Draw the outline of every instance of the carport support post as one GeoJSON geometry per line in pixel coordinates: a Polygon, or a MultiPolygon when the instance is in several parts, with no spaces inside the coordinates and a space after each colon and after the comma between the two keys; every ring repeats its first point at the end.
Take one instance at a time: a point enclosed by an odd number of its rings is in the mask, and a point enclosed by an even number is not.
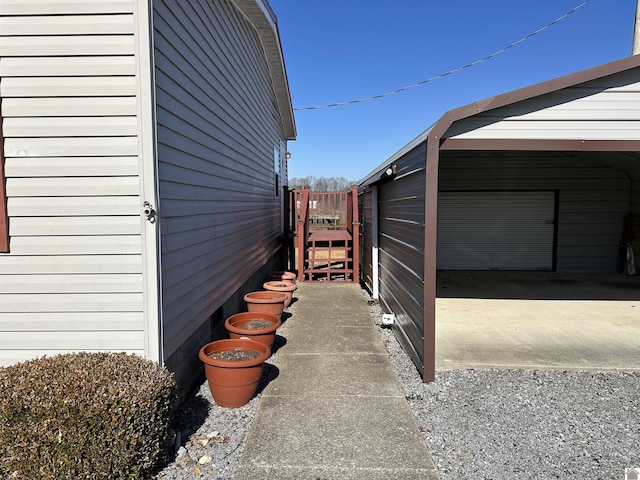
{"type": "Polygon", "coordinates": [[[436,279],[437,214],[439,146],[440,148],[439,135],[432,138],[430,134],[426,139],[427,144],[425,190],[424,263],[424,294],[423,353],[423,360],[424,366],[423,383],[435,381],[435,319],[436,279]]]}

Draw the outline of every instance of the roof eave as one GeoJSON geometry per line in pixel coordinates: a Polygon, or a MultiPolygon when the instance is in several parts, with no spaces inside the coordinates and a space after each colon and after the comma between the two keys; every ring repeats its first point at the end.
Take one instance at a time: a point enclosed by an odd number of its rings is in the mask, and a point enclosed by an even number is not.
{"type": "Polygon", "coordinates": [[[276,16],[266,0],[232,0],[239,9],[254,26],[260,37],[271,76],[275,96],[286,140],[295,140],[297,133],[289,86],[276,16]]]}

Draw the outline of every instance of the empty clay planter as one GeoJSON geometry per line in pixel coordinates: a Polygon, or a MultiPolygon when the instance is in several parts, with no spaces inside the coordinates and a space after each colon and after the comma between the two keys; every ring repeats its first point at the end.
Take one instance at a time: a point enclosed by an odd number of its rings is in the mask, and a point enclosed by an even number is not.
{"type": "Polygon", "coordinates": [[[287,280],[296,283],[297,278],[295,273],[287,271],[272,271],[269,275],[272,280],[287,280]]]}
{"type": "Polygon", "coordinates": [[[211,393],[217,405],[230,408],[235,408],[245,405],[255,395],[263,372],[264,362],[270,355],[270,349],[262,343],[247,339],[225,339],[208,343],[199,350],[199,358],[204,363],[206,376],[211,393]],[[224,360],[212,358],[208,355],[236,349],[257,351],[261,355],[257,358],[246,360],[224,360]]]}
{"type": "Polygon", "coordinates": [[[285,293],[272,291],[258,291],[247,293],[244,297],[249,312],[258,312],[273,315],[280,320],[284,309],[284,303],[288,297],[285,293]]]}
{"type": "Polygon", "coordinates": [[[225,327],[229,334],[231,339],[238,339],[242,337],[246,337],[252,340],[262,343],[271,349],[275,340],[276,332],[277,328],[281,326],[281,320],[273,315],[256,312],[243,312],[228,317],[225,322],[225,327]],[[249,329],[244,327],[255,320],[265,320],[271,324],[271,326],[258,329],[249,329]]]}
{"type": "Polygon", "coordinates": [[[273,281],[265,282],[262,287],[266,290],[279,292],[287,294],[287,299],[285,300],[284,307],[286,309],[291,305],[293,297],[293,293],[297,287],[293,282],[285,280],[275,280],[273,281]]]}

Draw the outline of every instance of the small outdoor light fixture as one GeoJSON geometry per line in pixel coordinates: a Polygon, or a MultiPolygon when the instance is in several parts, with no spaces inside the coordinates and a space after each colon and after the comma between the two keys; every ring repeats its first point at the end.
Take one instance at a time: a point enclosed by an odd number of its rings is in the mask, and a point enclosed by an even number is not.
{"type": "Polygon", "coordinates": [[[287,160],[291,158],[291,154],[288,150],[285,154],[285,157],[287,160]]]}
{"type": "Polygon", "coordinates": [[[393,178],[397,173],[397,166],[398,165],[394,164],[387,167],[381,176],[381,180],[389,180],[393,178]]]}

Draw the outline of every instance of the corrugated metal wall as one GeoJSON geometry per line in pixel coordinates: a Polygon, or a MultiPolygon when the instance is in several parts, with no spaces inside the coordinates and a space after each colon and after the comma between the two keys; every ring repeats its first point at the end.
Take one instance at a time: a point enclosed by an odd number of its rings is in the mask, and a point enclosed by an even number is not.
{"type": "Polygon", "coordinates": [[[257,32],[229,1],[196,0],[191,2],[155,1],[155,48],[157,96],[158,146],[162,228],[162,252],[165,358],[169,356],[233,293],[260,267],[271,257],[278,247],[277,239],[280,234],[280,197],[275,196],[274,149],[279,149],[284,139],[269,73],[257,32]]]}
{"type": "Polygon", "coordinates": [[[423,346],[424,270],[424,228],[425,174],[424,165],[426,154],[424,142],[397,162],[397,175],[393,181],[379,185],[379,277],[380,299],[386,310],[396,314],[396,332],[401,343],[417,365],[423,365],[423,346]]]}
{"type": "Polygon", "coordinates": [[[36,356],[76,350],[122,350],[145,354],[139,186],[135,21],[132,1],[50,0],[40,1],[3,0],[0,4],[0,70],[11,247],[10,254],[0,254],[0,364],[8,364],[36,356]]]}
{"type": "Polygon", "coordinates": [[[624,217],[629,212],[631,182],[625,172],[562,152],[521,152],[497,153],[467,152],[463,153],[441,152],[439,172],[440,190],[448,191],[463,190],[558,190],[557,271],[616,272],[624,217]]]}

